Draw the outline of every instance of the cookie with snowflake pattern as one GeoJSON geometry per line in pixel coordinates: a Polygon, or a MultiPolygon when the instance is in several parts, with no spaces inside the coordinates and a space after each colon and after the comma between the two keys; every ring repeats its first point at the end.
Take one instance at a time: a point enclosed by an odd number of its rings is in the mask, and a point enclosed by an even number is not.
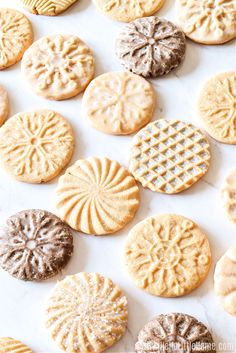
{"type": "Polygon", "coordinates": [[[30,11],[31,13],[39,15],[54,16],[58,15],[64,11],[77,1],[78,0],[27,0],[22,0],[24,7],[30,11]]]}

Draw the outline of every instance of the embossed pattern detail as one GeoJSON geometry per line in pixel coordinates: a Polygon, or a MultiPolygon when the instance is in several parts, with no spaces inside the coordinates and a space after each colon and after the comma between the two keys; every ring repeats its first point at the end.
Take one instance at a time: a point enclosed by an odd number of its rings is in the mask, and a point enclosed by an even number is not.
{"type": "Polygon", "coordinates": [[[74,3],[78,0],[22,0],[24,6],[31,12],[38,15],[43,15],[54,16],[59,14],[64,11],[74,3]]]}
{"type": "Polygon", "coordinates": [[[127,304],[127,300],[119,288],[111,280],[96,273],[79,273],[75,275],[67,277],[56,285],[49,299],[46,310],[46,326],[50,332],[53,339],[62,350],[69,353],[98,353],[102,352],[114,344],[122,337],[126,330],[128,317],[127,304]]]}
{"type": "Polygon", "coordinates": [[[109,134],[129,134],[139,129],[147,123],[149,122],[152,117],[155,106],[155,93],[150,83],[144,79],[136,75],[125,72],[112,72],[101,75],[92,81],[85,92],[83,99],[83,107],[86,115],[89,119],[93,127],[109,134]]]}
{"type": "Polygon", "coordinates": [[[8,96],[7,92],[4,87],[0,85],[0,127],[3,124],[8,116],[9,112],[9,105],[8,96]]]}
{"type": "Polygon", "coordinates": [[[205,44],[220,44],[228,41],[236,37],[236,4],[235,0],[176,0],[176,5],[177,19],[180,26],[188,37],[197,42],[205,44]]]}
{"type": "Polygon", "coordinates": [[[0,353],[33,353],[30,348],[29,348],[19,341],[12,338],[7,337],[3,337],[1,338],[0,339],[0,353]]]}
{"type": "Polygon", "coordinates": [[[205,136],[196,128],[192,125],[176,120],[169,121],[162,119],[149,124],[135,135],[131,149],[130,166],[130,170],[134,177],[145,187],[147,187],[153,191],[170,194],[181,192],[189,187],[200,179],[208,170],[210,158],[210,146],[205,136]]]}
{"type": "Polygon", "coordinates": [[[225,310],[230,314],[236,317],[236,258],[236,246],[234,245],[227,251],[217,263],[216,265],[214,279],[214,286],[216,295],[219,296],[222,305],[225,310]]]}
{"type": "Polygon", "coordinates": [[[40,210],[26,210],[18,213],[10,217],[7,221],[6,228],[0,238],[0,264],[3,269],[7,271],[13,276],[19,279],[27,281],[44,280],[57,274],[68,262],[73,251],[73,239],[72,234],[68,226],[61,221],[58,217],[46,211],[40,210]]]}
{"type": "Polygon", "coordinates": [[[136,285],[140,288],[154,295],[166,297],[175,297],[185,295],[200,285],[208,274],[211,262],[211,253],[208,239],[195,223],[184,217],[177,215],[158,215],[154,217],[146,219],[135,226],[128,235],[125,248],[125,260],[127,268],[136,285]]]}
{"type": "Polygon", "coordinates": [[[139,204],[139,190],[134,179],[126,169],[117,162],[104,158],[91,157],[84,160],[79,160],[72,166],[67,169],[66,172],[59,180],[57,191],[57,208],[61,218],[69,224],[73,228],[89,234],[106,234],[116,232],[125,226],[134,216],[139,204]]]}
{"type": "Polygon", "coordinates": [[[33,40],[33,34],[31,25],[28,19],[21,13],[15,10],[11,9],[1,8],[0,11],[0,70],[8,67],[14,64],[20,60],[22,56],[25,51],[31,44],[33,40]]]}
{"type": "Polygon", "coordinates": [[[91,51],[85,43],[78,37],[71,35],[52,35],[44,37],[33,43],[33,44],[26,52],[22,61],[22,71],[35,93],[46,98],[58,100],[65,99],[72,97],[83,91],[93,77],[94,73],[94,59],[91,51]]]}
{"type": "Polygon", "coordinates": [[[11,173],[18,180],[31,183],[39,183],[48,181],[55,177],[65,166],[71,158],[74,147],[74,141],[73,132],[68,122],[60,115],[54,111],[46,110],[40,110],[33,112],[25,112],[17,114],[8,120],[0,129],[0,159],[7,171],[11,173]]]}
{"type": "Polygon", "coordinates": [[[234,169],[230,171],[230,172],[227,176],[224,182],[224,184],[222,188],[221,193],[222,198],[224,207],[229,218],[232,222],[236,223],[236,169],[234,169]]]}
{"type": "Polygon", "coordinates": [[[145,325],[138,335],[138,340],[135,346],[135,353],[154,353],[175,352],[192,353],[196,352],[207,353],[216,353],[215,347],[216,345],[214,342],[211,334],[205,325],[193,317],[186,314],[178,313],[172,313],[166,314],[159,315],[145,325]]]}
{"type": "Polygon", "coordinates": [[[156,77],[166,74],[180,65],[185,55],[185,49],[186,45],[185,41],[185,37],[182,31],[171,22],[155,16],[137,19],[136,20],[126,25],[120,33],[116,41],[116,53],[122,65],[128,70],[136,74],[146,77],[156,77]]]}
{"type": "Polygon", "coordinates": [[[236,144],[236,72],[227,72],[216,75],[208,81],[203,88],[199,98],[199,114],[206,130],[212,137],[221,142],[232,144],[236,144]]]}

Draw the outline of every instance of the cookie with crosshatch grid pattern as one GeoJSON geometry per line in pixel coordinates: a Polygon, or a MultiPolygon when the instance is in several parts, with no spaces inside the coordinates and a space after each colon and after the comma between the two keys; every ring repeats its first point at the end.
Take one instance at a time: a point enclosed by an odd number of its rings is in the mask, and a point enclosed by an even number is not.
{"type": "Polygon", "coordinates": [[[26,346],[21,342],[15,339],[8,337],[3,337],[1,338],[0,339],[0,353],[33,353],[31,349],[26,346]]]}
{"type": "Polygon", "coordinates": [[[209,167],[210,157],[210,147],[207,139],[202,132],[191,124],[176,120],[169,120],[161,119],[149,124],[135,135],[131,148],[130,163],[130,170],[136,179],[145,187],[157,192],[172,194],[180,192],[188,188],[206,174],[209,167]]]}

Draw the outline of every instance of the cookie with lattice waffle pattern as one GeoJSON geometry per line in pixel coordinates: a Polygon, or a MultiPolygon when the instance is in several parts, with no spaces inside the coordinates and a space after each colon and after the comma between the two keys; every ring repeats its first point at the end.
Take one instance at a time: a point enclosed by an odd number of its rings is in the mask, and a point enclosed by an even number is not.
{"type": "Polygon", "coordinates": [[[162,119],[149,124],[135,135],[131,148],[130,161],[130,171],[139,182],[145,187],[149,188],[153,191],[170,194],[178,193],[188,188],[205,175],[209,167],[210,161],[210,146],[208,140],[202,132],[191,124],[176,120],[169,121],[162,119]]]}

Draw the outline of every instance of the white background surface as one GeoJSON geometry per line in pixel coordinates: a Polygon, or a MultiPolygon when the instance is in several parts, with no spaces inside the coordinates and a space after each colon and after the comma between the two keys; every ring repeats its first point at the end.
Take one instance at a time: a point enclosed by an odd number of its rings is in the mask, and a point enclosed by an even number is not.
{"type": "MultiPolygon", "coordinates": [[[[225,352],[236,352],[236,319],[225,313],[219,305],[213,291],[213,273],[215,262],[231,245],[236,243],[236,227],[227,218],[221,206],[219,191],[223,179],[228,170],[236,166],[236,146],[220,144],[210,139],[212,150],[212,163],[208,174],[188,191],[172,196],[162,195],[141,188],[141,205],[136,217],[124,230],[113,236],[95,237],[74,233],[75,250],[71,261],[61,275],[43,283],[25,283],[15,279],[3,271],[0,272],[0,336],[11,336],[21,340],[30,346],[35,353],[55,353],[59,352],[43,327],[43,308],[49,292],[57,280],[80,271],[96,271],[112,278],[114,282],[121,286],[129,300],[129,328],[124,338],[115,346],[107,351],[115,353],[134,352],[134,344],[138,331],[146,322],[157,314],[168,312],[185,312],[195,316],[211,328],[216,342],[234,343],[234,349],[227,348],[225,352]],[[208,235],[211,243],[214,263],[207,279],[201,287],[186,297],[175,299],[163,299],[151,296],[136,288],[123,267],[122,260],[123,243],[128,232],[136,223],[148,216],[158,213],[179,213],[195,220],[208,235]]],[[[157,95],[157,110],[154,118],[180,119],[199,125],[196,109],[196,101],[199,90],[206,79],[219,72],[236,69],[235,41],[219,46],[204,46],[188,41],[185,62],[179,70],[161,79],[153,80],[157,95]]],[[[85,158],[91,155],[106,156],[116,160],[128,167],[128,150],[132,137],[114,137],[100,133],[90,128],[81,112],[81,95],[69,100],[60,102],[48,101],[34,95],[27,86],[20,72],[20,63],[8,69],[0,72],[0,81],[9,91],[11,115],[20,111],[36,109],[42,107],[56,110],[66,117],[73,124],[77,145],[72,162],[80,158],[85,158]]],[[[37,16],[29,14],[21,8],[20,1],[8,0],[0,0],[0,6],[14,7],[27,14],[33,25],[35,39],[54,33],[69,33],[78,35],[93,49],[96,59],[96,75],[109,71],[121,70],[120,65],[114,54],[114,41],[117,33],[123,24],[111,21],[96,11],[90,0],[80,0],[65,13],[56,17],[37,16]]],[[[57,180],[45,185],[33,185],[17,182],[0,169],[0,223],[4,224],[5,218],[18,211],[30,208],[40,208],[55,212],[53,201],[57,180]]],[[[174,21],[174,9],[173,0],[168,0],[158,14],[174,21]]]]}

